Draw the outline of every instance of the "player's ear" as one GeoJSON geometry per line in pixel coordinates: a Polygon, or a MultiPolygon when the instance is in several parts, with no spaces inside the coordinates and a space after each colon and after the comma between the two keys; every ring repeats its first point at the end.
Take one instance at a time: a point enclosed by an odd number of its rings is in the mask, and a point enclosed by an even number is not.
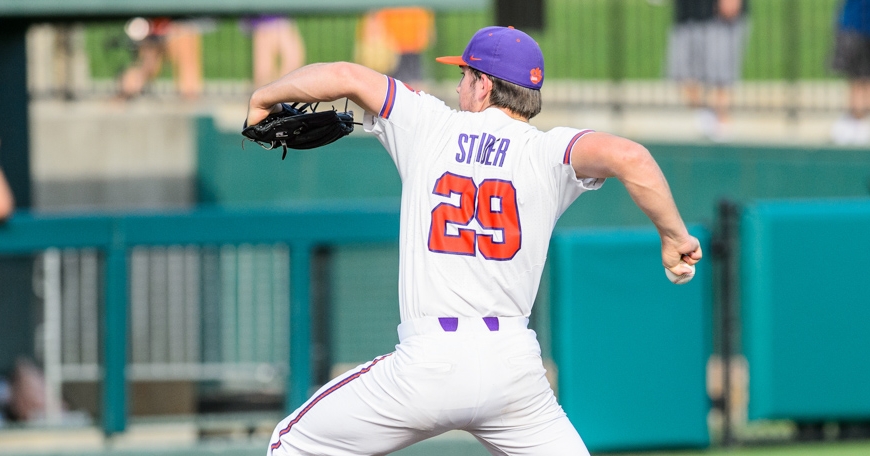
{"type": "Polygon", "coordinates": [[[488,75],[484,73],[481,73],[481,77],[479,81],[481,85],[481,89],[479,93],[479,98],[480,96],[481,101],[489,97],[492,90],[493,85],[492,81],[488,75]]]}

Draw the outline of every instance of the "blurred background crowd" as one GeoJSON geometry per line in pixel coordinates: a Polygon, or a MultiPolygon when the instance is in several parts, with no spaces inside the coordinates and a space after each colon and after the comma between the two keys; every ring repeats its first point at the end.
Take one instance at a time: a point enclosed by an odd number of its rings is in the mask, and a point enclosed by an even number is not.
{"type": "MultiPolygon", "coordinates": [[[[545,7],[554,13],[543,17],[544,2],[531,2],[517,8],[509,1],[498,19],[530,31],[543,47],[547,61],[549,106],[560,103],[578,107],[606,107],[613,110],[651,108],[664,111],[687,107],[695,110],[692,128],[713,141],[736,140],[732,112],[771,112],[790,117],[835,112],[843,115],[828,124],[828,140],[839,145],[870,142],[870,129],[866,121],[866,41],[870,31],[864,0],[652,0],[584,1],[550,0],[545,7]]],[[[254,88],[308,61],[353,60],[434,92],[454,83],[456,75],[432,64],[433,57],[461,50],[469,31],[492,21],[487,12],[434,11],[423,7],[400,7],[352,14],[270,15],[243,17],[138,17],[127,20],[34,26],[30,33],[31,65],[30,92],[34,98],[57,97],[76,99],[111,96],[127,99],[140,96],[176,96],[186,100],[244,96],[254,88]]]]}

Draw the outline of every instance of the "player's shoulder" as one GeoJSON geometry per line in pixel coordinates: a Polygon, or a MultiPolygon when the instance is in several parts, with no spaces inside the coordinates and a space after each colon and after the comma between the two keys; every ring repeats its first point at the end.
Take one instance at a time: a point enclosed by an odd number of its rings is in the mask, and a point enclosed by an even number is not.
{"type": "Polygon", "coordinates": [[[588,129],[572,127],[562,126],[557,126],[543,132],[547,137],[557,137],[572,136],[582,131],[587,131],[588,129]]]}
{"type": "Polygon", "coordinates": [[[583,136],[595,131],[591,129],[587,129],[561,126],[557,126],[545,131],[541,132],[541,141],[551,147],[562,146],[568,146],[583,136]]]}
{"type": "Polygon", "coordinates": [[[570,159],[571,151],[579,139],[593,130],[559,126],[546,130],[531,129],[526,133],[528,140],[526,144],[530,146],[528,151],[535,160],[542,160],[544,163],[551,164],[557,163],[562,164],[570,164],[570,159]]]}
{"type": "Polygon", "coordinates": [[[388,88],[382,108],[376,117],[393,123],[405,124],[409,122],[416,122],[424,119],[430,122],[434,117],[438,117],[450,112],[450,109],[443,100],[394,78],[388,76],[388,88]]]}
{"type": "Polygon", "coordinates": [[[418,88],[397,79],[390,78],[391,80],[391,85],[395,85],[396,89],[396,93],[407,95],[409,100],[416,100],[422,102],[433,103],[446,106],[445,102],[436,96],[429,93],[423,88],[418,88]]]}

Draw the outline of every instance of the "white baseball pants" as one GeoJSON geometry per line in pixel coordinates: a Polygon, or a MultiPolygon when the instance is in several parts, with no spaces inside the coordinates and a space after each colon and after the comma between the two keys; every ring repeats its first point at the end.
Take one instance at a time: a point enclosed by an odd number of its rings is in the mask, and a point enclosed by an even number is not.
{"type": "Polygon", "coordinates": [[[557,402],[546,378],[535,333],[527,328],[527,318],[462,318],[423,318],[404,322],[399,327],[400,343],[393,352],[356,367],[325,385],[308,401],[278,424],[270,441],[268,456],[299,455],[357,456],[386,454],[450,430],[459,429],[471,433],[494,455],[589,456],[584,443],[557,402]]]}

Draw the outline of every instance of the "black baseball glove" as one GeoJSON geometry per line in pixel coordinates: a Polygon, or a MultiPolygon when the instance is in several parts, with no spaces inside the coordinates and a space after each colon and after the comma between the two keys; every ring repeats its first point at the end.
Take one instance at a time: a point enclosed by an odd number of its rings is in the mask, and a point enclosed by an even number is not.
{"type": "Polygon", "coordinates": [[[327,111],[315,112],[317,105],[305,104],[297,108],[298,103],[291,104],[281,103],[282,111],[271,114],[265,119],[254,125],[248,126],[246,120],[242,133],[246,138],[267,149],[273,149],[281,145],[284,150],[282,161],[286,156],[287,148],[298,149],[311,149],[329,144],[347,135],[353,131],[354,125],[352,111],[339,112],[334,109],[327,111]]]}

